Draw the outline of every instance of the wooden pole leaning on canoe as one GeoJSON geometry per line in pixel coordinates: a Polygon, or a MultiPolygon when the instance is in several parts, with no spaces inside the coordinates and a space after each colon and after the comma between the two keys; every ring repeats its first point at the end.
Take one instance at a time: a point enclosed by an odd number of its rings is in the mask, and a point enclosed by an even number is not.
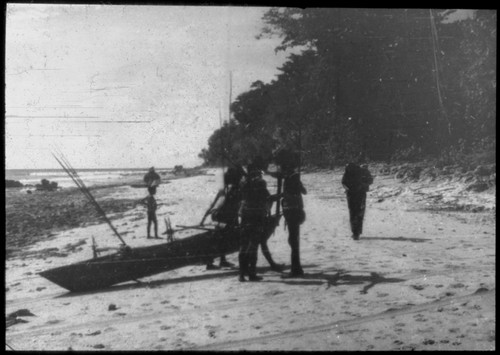
{"type": "Polygon", "coordinates": [[[76,171],[65,158],[60,152],[58,157],[53,153],[51,153],[65,171],[75,183],[80,190],[90,201],[94,206],[99,214],[110,227],[115,234],[119,239],[124,246],[128,246],[114,227],[102,208],[95,199],[88,188],[83,181],[78,175],[76,171]]]}

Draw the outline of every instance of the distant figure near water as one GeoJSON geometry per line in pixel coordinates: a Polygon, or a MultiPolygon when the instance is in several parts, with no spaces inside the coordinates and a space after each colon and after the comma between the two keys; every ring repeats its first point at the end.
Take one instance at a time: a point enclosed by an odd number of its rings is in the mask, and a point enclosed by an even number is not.
{"type": "Polygon", "coordinates": [[[148,219],[147,230],[147,239],[151,238],[150,235],[151,224],[154,223],[155,238],[159,238],[158,233],[158,226],[156,214],[157,207],[157,203],[154,197],[156,189],[148,187],[149,195],[145,198],[139,202],[147,207],[147,215],[148,219]]]}
{"type": "Polygon", "coordinates": [[[155,172],[155,168],[151,167],[148,172],[149,173],[146,173],[143,179],[148,189],[151,188],[153,189],[153,194],[156,194],[156,189],[159,184],[160,184],[161,180],[160,176],[155,172]]]}
{"type": "Polygon", "coordinates": [[[353,240],[358,240],[363,230],[363,221],[365,212],[367,191],[369,191],[369,187],[373,182],[373,177],[366,166],[360,166],[354,163],[350,163],[346,165],[345,172],[342,178],[342,184],[346,192],[349,211],[352,236],[353,240]]]}

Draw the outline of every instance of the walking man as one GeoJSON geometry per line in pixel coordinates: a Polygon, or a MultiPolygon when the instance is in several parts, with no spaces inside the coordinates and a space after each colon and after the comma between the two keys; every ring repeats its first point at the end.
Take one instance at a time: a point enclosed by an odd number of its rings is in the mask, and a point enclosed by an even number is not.
{"type": "Polygon", "coordinates": [[[369,186],[373,183],[373,177],[366,166],[360,166],[353,163],[346,164],[345,172],[342,178],[342,184],[346,192],[347,200],[348,204],[352,237],[355,240],[359,240],[360,235],[362,234],[363,226],[363,221],[365,212],[367,191],[369,190],[369,186]]]}

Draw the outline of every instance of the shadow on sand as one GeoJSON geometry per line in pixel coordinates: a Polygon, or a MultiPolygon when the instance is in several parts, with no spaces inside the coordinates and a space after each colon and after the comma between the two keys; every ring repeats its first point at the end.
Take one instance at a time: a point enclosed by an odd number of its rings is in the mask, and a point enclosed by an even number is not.
{"type": "Polygon", "coordinates": [[[415,238],[395,237],[362,237],[364,236],[360,237],[360,241],[380,240],[389,240],[394,241],[409,242],[420,243],[425,242],[430,240],[432,239],[424,238],[415,238]]]}
{"type": "Polygon", "coordinates": [[[405,279],[395,278],[387,278],[375,272],[371,272],[370,275],[351,275],[346,271],[340,270],[334,274],[326,274],[321,272],[317,273],[305,274],[301,278],[285,279],[278,281],[263,281],[266,282],[278,282],[293,285],[324,285],[326,280],[327,288],[345,285],[361,285],[367,283],[359,292],[362,294],[367,294],[368,290],[378,284],[385,283],[394,283],[407,281],[405,279]]]}
{"type": "MultiPolygon", "coordinates": [[[[180,277],[176,278],[164,279],[145,282],[138,280],[120,284],[101,289],[82,292],[70,292],[60,295],[54,298],[62,298],[86,295],[90,295],[98,293],[103,293],[144,288],[153,288],[160,287],[165,285],[200,281],[223,278],[224,277],[235,277],[239,275],[238,267],[236,266],[229,269],[224,269],[212,270],[208,273],[200,275],[180,277]]],[[[258,267],[256,271],[260,274],[268,272],[273,272],[270,267],[258,267]]],[[[318,267],[314,265],[304,265],[304,267],[318,267]]],[[[202,272],[206,272],[204,269],[202,272]]]]}
{"type": "Polygon", "coordinates": [[[150,281],[141,281],[137,280],[133,283],[135,281],[130,281],[126,283],[113,286],[106,288],[96,290],[81,292],[68,292],[55,298],[62,298],[102,293],[113,292],[123,290],[130,290],[144,288],[154,288],[166,285],[188,282],[193,282],[214,279],[231,276],[235,278],[238,274],[238,269],[221,269],[216,271],[201,275],[181,277],[175,278],[150,281]]]}

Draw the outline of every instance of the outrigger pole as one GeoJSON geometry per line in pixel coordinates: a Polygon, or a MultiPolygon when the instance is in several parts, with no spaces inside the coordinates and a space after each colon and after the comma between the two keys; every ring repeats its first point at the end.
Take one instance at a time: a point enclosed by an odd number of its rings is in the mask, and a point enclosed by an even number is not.
{"type": "Polygon", "coordinates": [[[127,245],[118,232],[114,227],[102,208],[95,199],[83,181],[78,175],[76,171],[66,159],[63,154],[59,151],[59,158],[52,151],[52,154],[57,161],[65,171],[75,183],[80,190],[90,201],[94,206],[99,214],[110,227],[125,247],[127,245]]]}
{"type": "MultiPolygon", "coordinates": [[[[224,156],[224,148],[223,129],[222,119],[221,108],[219,104],[219,117],[220,131],[220,135],[221,153],[222,153],[221,158],[222,175],[224,175],[224,160],[223,162],[224,156]]],[[[229,127],[228,128],[229,130],[229,127]]]]}

